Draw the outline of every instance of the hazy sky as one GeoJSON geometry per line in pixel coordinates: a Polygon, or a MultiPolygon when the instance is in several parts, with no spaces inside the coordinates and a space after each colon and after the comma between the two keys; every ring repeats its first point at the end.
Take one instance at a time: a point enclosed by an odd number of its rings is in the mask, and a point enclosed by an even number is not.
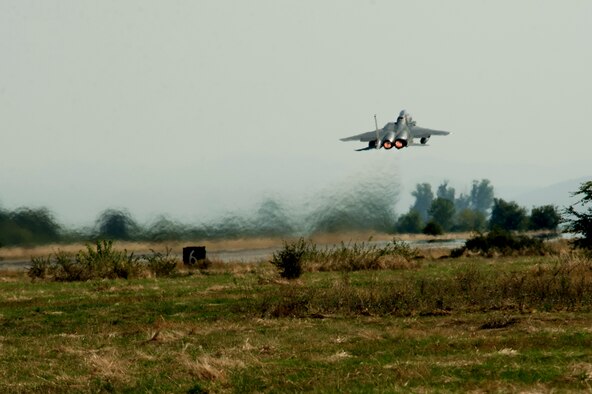
{"type": "Polygon", "coordinates": [[[106,1],[0,0],[0,206],[9,209],[24,206],[48,206],[63,223],[84,224],[92,222],[101,210],[112,207],[126,208],[142,221],[161,213],[189,222],[230,210],[250,210],[266,195],[297,202],[372,177],[401,189],[401,210],[407,210],[415,183],[428,181],[436,185],[446,178],[460,192],[469,190],[472,179],[490,178],[500,196],[511,198],[514,193],[592,174],[592,131],[589,118],[592,113],[592,1],[318,1],[106,1]],[[405,107],[420,126],[453,131],[449,137],[433,137],[428,148],[354,153],[363,144],[339,142],[339,138],[373,129],[375,112],[382,126],[405,107]]]}

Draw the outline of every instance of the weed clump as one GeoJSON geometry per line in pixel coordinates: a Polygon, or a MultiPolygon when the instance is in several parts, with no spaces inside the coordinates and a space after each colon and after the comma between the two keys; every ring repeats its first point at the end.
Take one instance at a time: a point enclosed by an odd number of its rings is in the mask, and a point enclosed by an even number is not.
{"type": "Polygon", "coordinates": [[[171,249],[167,247],[165,253],[155,252],[157,251],[152,250],[152,256],[146,256],[146,265],[148,269],[151,273],[157,277],[169,276],[175,273],[177,266],[177,259],[173,256],[171,256],[171,249]]]}
{"type": "Polygon", "coordinates": [[[350,244],[341,243],[339,246],[329,247],[321,250],[313,246],[307,256],[308,268],[312,271],[354,271],[388,269],[397,269],[416,268],[419,254],[417,249],[404,242],[394,240],[384,245],[372,244],[363,242],[350,244]]]}
{"type": "Polygon", "coordinates": [[[118,251],[113,248],[113,241],[97,241],[95,246],[87,245],[86,249],[75,254],[59,251],[52,256],[32,258],[32,263],[27,275],[33,279],[45,279],[57,281],[83,281],[97,279],[115,279],[120,278],[127,279],[141,276],[146,270],[157,276],[169,276],[175,273],[177,264],[176,258],[171,255],[171,250],[167,248],[165,253],[153,252],[152,256],[145,256],[143,260],[133,254],[126,251],[118,251]]]}
{"type": "Polygon", "coordinates": [[[297,278],[301,275],[304,269],[311,271],[339,271],[343,272],[364,270],[397,269],[416,268],[418,264],[415,260],[419,257],[418,249],[410,247],[407,243],[395,240],[384,245],[365,243],[342,243],[337,246],[331,246],[321,249],[311,242],[301,238],[297,241],[290,243],[284,241],[284,248],[273,254],[271,263],[278,268],[282,277],[289,279],[297,278]]]}

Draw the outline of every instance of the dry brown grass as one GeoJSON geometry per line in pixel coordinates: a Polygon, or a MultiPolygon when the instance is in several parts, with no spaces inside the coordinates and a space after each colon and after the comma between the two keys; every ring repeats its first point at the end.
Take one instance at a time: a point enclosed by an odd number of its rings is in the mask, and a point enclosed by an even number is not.
{"type": "MultiPolygon", "coordinates": [[[[272,249],[281,247],[285,241],[290,242],[295,241],[299,238],[265,237],[267,238],[248,238],[221,240],[170,241],[157,243],[145,242],[132,242],[118,241],[114,243],[114,249],[120,251],[125,250],[136,253],[148,253],[153,250],[164,253],[167,247],[177,251],[188,245],[203,245],[210,252],[236,251],[245,250],[272,249]]],[[[465,239],[474,234],[470,233],[450,233],[435,237],[422,234],[391,234],[371,232],[345,232],[347,233],[323,234],[317,234],[310,237],[311,241],[317,244],[338,244],[342,242],[365,242],[371,239],[375,241],[389,241],[394,238],[405,241],[440,240],[465,239]]],[[[53,244],[31,247],[4,247],[0,249],[0,259],[13,260],[28,259],[32,257],[41,257],[61,251],[71,253],[76,253],[86,249],[86,243],[76,243],[74,244],[53,244]]]]}
{"type": "Polygon", "coordinates": [[[202,355],[194,359],[185,353],[182,353],[179,358],[181,365],[192,375],[201,380],[225,382],[227,379],[231,370],[239,368],[244,368],[244,362],[238,359],[234,359],[224,356],[216,357],[212,355],[202,355]]]}
{"type": "Polygon", "coordinates": [[[85,361],[96,376],[107,379],[123,382],[127,381],[129,377],[128,371],[129,367],[128,361],[120,356],[117,350],[110,348],[106,348],[99,351],[93,352],[85,356],[85,361]]]}

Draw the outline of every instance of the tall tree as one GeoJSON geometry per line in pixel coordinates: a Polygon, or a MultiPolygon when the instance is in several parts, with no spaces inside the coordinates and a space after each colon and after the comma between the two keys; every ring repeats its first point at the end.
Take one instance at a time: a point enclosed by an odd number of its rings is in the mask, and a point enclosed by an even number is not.
{"type": "Polygon", "coordinates": [[[429,210],[429,215],[432,220],[440,225],[443,231],[450,231],[453,224],[453,220],[455,213],[454,203],[450,200],[442,197],[437,197],[432,203],[429,210]]]}
{"type": "Polygon", "coordinates": [[[528,223],[527,218],[526,209],[520,206],[515,202],[507,202],[500,198],[500,199],[495,198],[494,201],[490,221],[490,229],[494,230],[497,229],[512,231],[522,231],[526,229],[528,223]]]}
{"type": "Polygon", "coordinates": [[[456,220],[455,230],[460,231],[483,231],[486,226],[486,218],[484,214],[480,212],[467,208],[458,211],[457,215],[456,220]]]}
{"type": "Polygon", "coordinates": [[[592,250],[592,180],[581,184],[579,189],[571,195],[576,196],[581,196],[581,198],[578,202],[567,208],[564,211],[565,216],[563,221],[566,225],[566,230],[567,232],[576,234],[582,236],[573,241],[576,247],[592,250]]]}
{"type": "Polygon", "coordinates": [[[437,197],[449,200],[453,202],[455,201],[455,190],[452,186],[451,188],[448,184],[448,181],[444,181],[443,183],[439,185],[436,194],[437,197]]]}
{"type": "Polygon", "coordinates": [[[434,198],[434,195],[432,191],[431,186],[429,183],[416,184],[416,190],[411,193],[414,198],[415,196],[415,202],[411,209],[417,211],[420,215],[423,221],[427,221],[428,215],[428,211],[431,205],[434,198]]]}
{"type": "Polygon", "coordinates": [[[423,227],[423,221],[419,212],[414,210],[410,210],[407,214],[402,215],[398,220],[396,226],[396,231],[400,233],[411,233],[415,234],[421,232],[423,227]]]}
{"type": "Polygon", "coordinates": [[[548,230],[555,231],[560,223],[561,217],[556,207],[552,205],[544,205],[546,206],[534,207],[532,208],[531,213],[529,220],[529,229],[534,230],[548,230]]]}
{"type": "Polygon", "coordinates": [[[488,179],[483,179],[480,181],[474,180],[472,185],[471,196],[470,194],[471,202],[471,208],[482,213],[486,214],[491,207],[494,201],[494,192],[493,187],[488,179]]]}
{"type": "Polygon", "coordinates": [[[97,221],[99,236],[100,237],[108,239],[123,240],[131,240],[136,235],[138,229],[137,225],[128,212],[124,210],[108,209],[101,213],[97,221]]]}
{"type": "Polygon", "coordinates": [[[471,207],[471,197],[468,195],[463,194],[465,193],[461,193],[454,201],[455,207],[458,212],[462,211],[471,207]]]}

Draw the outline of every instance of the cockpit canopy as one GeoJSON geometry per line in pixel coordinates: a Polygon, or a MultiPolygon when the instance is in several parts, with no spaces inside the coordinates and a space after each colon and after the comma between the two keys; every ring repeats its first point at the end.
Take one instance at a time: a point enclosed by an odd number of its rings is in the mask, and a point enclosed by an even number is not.
{"type": "Polygon", "coordinates": [[[407,112],[406,110],[402,110],[399,115],[397,119],[397,121],[401,120],[405,118],[405,119],[410,120],[411,118],[407,112]]]}

